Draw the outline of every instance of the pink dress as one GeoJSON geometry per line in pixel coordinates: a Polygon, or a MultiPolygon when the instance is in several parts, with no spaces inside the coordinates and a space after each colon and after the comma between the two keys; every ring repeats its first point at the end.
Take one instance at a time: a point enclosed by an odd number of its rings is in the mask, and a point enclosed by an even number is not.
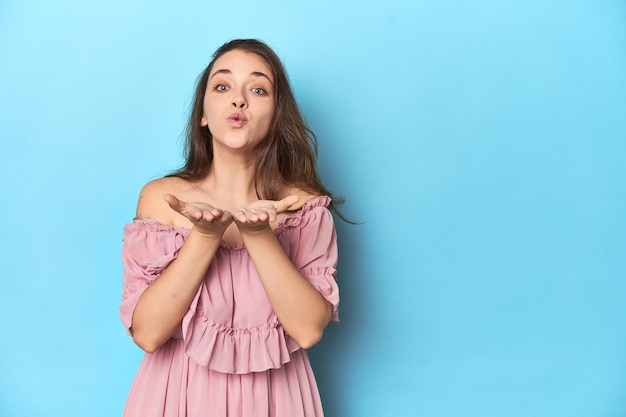
{"type": "MultiPolygon", "coordinates": [[[[130,390],[124,412],[126,417],[193,417],[208,416],[231,417],[310,417],[323,415],[320,397],[306,351],[285,333],[272,309],[253,264],[245,247],[229,245],[222,242],[177,333],[155,352],[144,356],[130,390]]],[[[337,256],[336,235],[332,216],[327,208],[331,200],[324,195],[309,201],[297,212],[284,217],[275,231],[278,240],[293,263],[333,306],[331,322],[338,321],[339,290],[335,280],[337,256]]],[[[134,309],[142,293],[176,257],[188,234],[188,229],[147,221],[136,220],[124,228],[123,261],[124,269],[122,302],[120,306],[121,318],[127,329],[131,328],[134,309]]]]}

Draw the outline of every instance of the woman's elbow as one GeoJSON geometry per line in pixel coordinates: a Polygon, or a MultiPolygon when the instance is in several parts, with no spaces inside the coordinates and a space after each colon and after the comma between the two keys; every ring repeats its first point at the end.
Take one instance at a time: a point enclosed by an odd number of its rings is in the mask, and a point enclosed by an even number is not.
{"type": "Polygon", "coordinates": [[[155,337],[148,337],[144,334],[140,332],[133,332],[132,335],[134,343],[144,351],[147,353],[154,353],[162,344],[162,342],[158,341],[155,337]]]}
{"type": "Polygon", "coordinates": [[[312,347],[316,344],[322,339],[323,333],[323,328],[310,331],[305,334],[301,335],[294,339],[298,344],[302,348],[306,350],[312,347]]]}
{"type": "Polygon", "coordinates": [[[321,340],[324,335],[324,328],[327,326],[320,324],[308,328],[306,331],[297,332],[299,333],[294,336],[290,335],[293,340],[303,349],[309,349],[316,345],[321,340]]]}
{"type": "Polygon", "coordinates": [[[298,345],[304,349],[308,349],[312,347],[319,342],[322,338],[324,330],[326,326],[329,322],[331,317],[332,308],[330,304],[326,302],[326,308],[317,320],[310,324],[311,327],[296,338],[293,339],[298,343],[298,345]]]}

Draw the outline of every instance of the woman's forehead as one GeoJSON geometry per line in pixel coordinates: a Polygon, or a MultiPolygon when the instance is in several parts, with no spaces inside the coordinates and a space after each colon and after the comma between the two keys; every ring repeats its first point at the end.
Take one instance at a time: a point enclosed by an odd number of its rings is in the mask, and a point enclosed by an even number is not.
{"type": "Polygon", "coordinates": [[[213,77],[214,75],[219,73],[243,75],[251,75],[255,76],[262,75],[266,76],[272,83],[274,77],[270,66],[265,59],[256,53],[240,50],[232,50],[219,57],[214,63],[209,77],[213,77]]]}

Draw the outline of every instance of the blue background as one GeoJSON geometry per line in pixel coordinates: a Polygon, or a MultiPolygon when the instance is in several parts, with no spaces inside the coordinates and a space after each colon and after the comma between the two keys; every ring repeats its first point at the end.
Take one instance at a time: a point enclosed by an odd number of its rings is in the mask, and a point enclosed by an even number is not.
{"type": "Polygon", "coordinates": [[[121,292],[121,237],[123,225],[132,218],[141,185],[181,165],[180,143],[195,80],[218,45],[235,37],[259,37],[274,47],[284,61],[303,112],[320,140],[319,168],[329,188],[347,198],[344,214],[365,224],[352,226],[339,222],[340,246],[341,323],[328,328],[325,338],[311,353],[328,417],[411,416],[450,417],[577,416],[626,416],[626,2],[617,0],[399,1],[204,1],[0,1],[0,181],[2,194],[0,416],[118,416],[142,353],[126,335],[116,312],[121,292]]]}

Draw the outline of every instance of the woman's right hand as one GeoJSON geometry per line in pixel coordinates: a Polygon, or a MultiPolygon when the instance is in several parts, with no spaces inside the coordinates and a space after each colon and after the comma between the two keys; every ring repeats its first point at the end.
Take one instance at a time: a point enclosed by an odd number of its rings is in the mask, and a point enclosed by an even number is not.
{"type": "Polygon", "coordinates": [[[227,211],[217,208],[205,203],[193,202],[185,202],[180,200],[172,194],[167,194],[163,197],[170,207],[170,208],[182,215],[192,222],[197,230],[203,234],[221,239],[222,236],[228,226],[232,223],[233,219],[232,215],[227,211]]]}

